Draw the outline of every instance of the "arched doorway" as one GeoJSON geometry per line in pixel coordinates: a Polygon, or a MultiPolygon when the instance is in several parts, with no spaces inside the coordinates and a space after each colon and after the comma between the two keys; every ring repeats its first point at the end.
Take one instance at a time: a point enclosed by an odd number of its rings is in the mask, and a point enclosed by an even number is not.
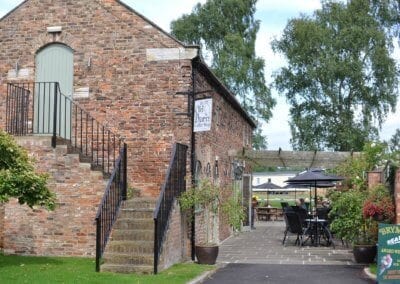
{"type": "Polygon", "coordinates": [[[59,83],[59,89],[62,94],[57,96],[57,132],[59,136],[67,139],[71,139],[71,104],[73,89],[73,50],[67,46],[59,43],[55,43],[46,46],[38,51],[36,55],[35,62],[36,70],[35,77],[37,84],[35,91],[35,95],[34,132],[40,134],[50,134],[53,130],[53,118],[55,94],[59,92],[55,88],[55,84],[50,82],[55,82],[59,83]]]}

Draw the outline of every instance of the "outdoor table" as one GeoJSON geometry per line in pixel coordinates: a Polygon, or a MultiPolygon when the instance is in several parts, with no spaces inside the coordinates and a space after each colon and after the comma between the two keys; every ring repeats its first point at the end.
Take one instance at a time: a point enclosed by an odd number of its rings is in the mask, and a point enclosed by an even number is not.
{"type": "Polygon", "coordinates": [[[308,226],[305,233],[309,235],[309,237],[306,241],[311,238],[311,242],[316,246],[320,246],[320,237],[323,236],[326,238],[328,246],[329,245],[334,245],[331,232],[330,231],[327,225],[328,225],[328,221],[324,219],[320,219],[317,217],[314,218],[306,219],[305,220],[308,225],[308,226]]]}
{"type": "Polygon", "coordinates": [[[281,214],[281,209],[276,207],[258,207],[256,208],[257,212],[257,216],[259,221],[263,220],[268,221],[272,220],[271,219],[271,217],[275,217],[275,221],[276,220],[278,219],[278,215],[281,214]]]}

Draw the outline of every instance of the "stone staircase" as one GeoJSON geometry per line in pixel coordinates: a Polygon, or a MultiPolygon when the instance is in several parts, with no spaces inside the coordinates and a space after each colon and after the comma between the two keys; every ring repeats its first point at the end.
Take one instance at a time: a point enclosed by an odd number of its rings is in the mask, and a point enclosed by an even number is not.
{"type": "Polygon", "coordinates": [[[154,254],[153,250],[154,244],[154,226],[153,215],[156,199],[147,197],[135,197],[124,202],[117,220],[113,227],[113,230],[102,259],[101,271],[105,271],[119,273],[133,273],[148,274],[153,272],[153,262],[154,254]]]}

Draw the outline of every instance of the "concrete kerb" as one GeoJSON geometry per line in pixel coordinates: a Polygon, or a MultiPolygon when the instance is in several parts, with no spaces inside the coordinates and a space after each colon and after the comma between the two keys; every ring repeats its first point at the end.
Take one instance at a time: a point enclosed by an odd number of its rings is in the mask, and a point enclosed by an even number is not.
{"type": "Polygon", "coordinates": [[[214,274],[220,269],[226,266],[228,264],[226,263],[217,263],[215,266],[215,268],[213,270],[207,271],[198,276],[194,279],[186,283],[189,284],[199,284],[203,283],[206,279],[211,277],[214,274]]]}
{"type": "Polygon", "coordinates": [[[370,267],[365,267],[363,271],[370,279],[375,280],[377,279],[376,275],[372,273],[371,272],[369,268],[370,267]]]}

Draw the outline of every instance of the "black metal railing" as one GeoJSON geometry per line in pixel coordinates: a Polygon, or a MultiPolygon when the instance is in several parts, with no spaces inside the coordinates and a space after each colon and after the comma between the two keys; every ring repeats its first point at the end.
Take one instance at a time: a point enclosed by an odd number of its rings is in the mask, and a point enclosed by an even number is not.
{"type": "Polygon", "coordinates": [[[107,243],[114,223],[117,217],[119,209],[123,200],[126,200],[127,196],[127,145],[124,143],[119,156],[116,161],[116,164],[109,180],[102,200],[99,206],[95,221],[96,219],[96,271],[100,272],[100,261],[107,243]]]}
{"type": "Polygon", "coordinates": [[[162,246],[165,238],[168,222],[174,201],[186,188],[186,182],[185,178],[186,174],[186,160],[187,146],[182,144],[176,143],[173,148],[172,154],[166,177],[164,183],[161,188],[161,192],[159,196],[153,216],[154,222],[154,274],[157,274],[159,258],[162,251],[162,246]]]}
{"type": "Polygon", "coordinates": [[[103,124],[98,121],[75,102],[68,97],[61,93],[58,82],[36,82],[34,83],[9,83],[7,87],[6,112],[6,128],[7,132],[13,135],[22,135],[39,134],[52,135],[52,146],[56,148],[57,140],[61,138],[69,141],[72,148],[77,152],[90,159],[91,164],[100,169],[106,174],[110,175],[113,170],[117,155],[120,152],[123,139],[114,133],[103,124]]]}

